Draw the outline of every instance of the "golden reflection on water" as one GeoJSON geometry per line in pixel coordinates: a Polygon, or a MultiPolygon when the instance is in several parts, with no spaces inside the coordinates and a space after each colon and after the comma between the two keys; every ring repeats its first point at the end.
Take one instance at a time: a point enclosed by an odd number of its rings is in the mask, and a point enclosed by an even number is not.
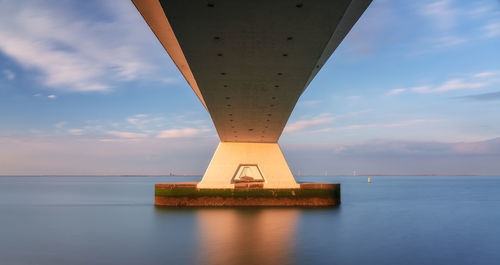
{"type": "Polygon", "coordinates": [[[294,246],[297,222],[300,213],[299,209],[243,209],[204,209],[197,211],[197,219],[199,231],[199,239],[198,264],[207,264],[211,265],[220,264],[289,264],[293,259],[292,255],[294,246]]]}

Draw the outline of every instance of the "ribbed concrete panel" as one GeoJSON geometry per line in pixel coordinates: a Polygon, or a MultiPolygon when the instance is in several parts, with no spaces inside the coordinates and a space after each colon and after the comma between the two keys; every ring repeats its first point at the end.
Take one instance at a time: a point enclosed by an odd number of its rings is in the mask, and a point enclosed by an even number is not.
{"type": "MultiPolygon", "coordinates": [[[[219,135],[222,142],[254,142],[273,143],[277,142],[292,111],[299,97],[309,83],[367,7],[371,1],[367,0],[319,0],[301,1],[279,0],[221,0],[217,1],[185,0],[159,0],[170,29],[175,35],[176,42],[170,45],[180,45],[185,59],[194,78],[219,135]]],[[[157,0],[134,0],[137,7],[147,5],[157,0]]],[[[151,27],[164,46],[167,41],[161,39],[162,29],[151,27]]],[[[148,17],[143,14],[149,25],[148,17]]]]}

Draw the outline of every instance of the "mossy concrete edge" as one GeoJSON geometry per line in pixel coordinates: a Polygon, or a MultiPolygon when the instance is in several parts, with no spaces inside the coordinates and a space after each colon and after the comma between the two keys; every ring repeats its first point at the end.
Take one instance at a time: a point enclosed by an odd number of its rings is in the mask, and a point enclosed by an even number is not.
{"type": "Polygon", "coordinates": [[[295,189],[266,189],[258,188],[254,189],[250,188],[224,189],[198,189],[194,183],[163,183],[155,185],[155,205],[160,206],[332,206],[340,204],[340,184],[328,183],[307,183],[301,184],[301,188],[295,189]]]}

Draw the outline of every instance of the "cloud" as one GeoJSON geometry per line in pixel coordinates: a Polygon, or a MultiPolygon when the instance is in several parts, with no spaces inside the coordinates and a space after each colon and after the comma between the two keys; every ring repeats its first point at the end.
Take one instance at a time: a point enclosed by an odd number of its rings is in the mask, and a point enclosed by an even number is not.
{"type": "Polygon", "coordinates": [[[69,132],[68,133],[72,135],[79,136],[84,134],[84,130],[82,129],[71,129],[67,131],[69,132]]]}
{"type": "MultiPolygon", "coordinates": [[[[97,139],[76,139],[62,137],[46,138],[10,138],[0,137],[0,175],[81,174],[128,174],[167,174],[171,172],[186,174],[204,174],[219,140],[215,137],[209,139],[193,137],[182,141],[178,139],[161,139],[151,138],[138,141],[101,141],[97,139]]],[[[351,174],[355,167],[359,174],[485,174],[498,175],[500,168],[499,160],[500,154],[500,138],[474,142],[454,142],[400,141],[388,139],[374,140],[350,145],[336,144],[309,144],[287,143],[281,145],[292,171],[302,170],[303,175],[311,173],[323,174],[325,169],[332,174],[351,174]]]]}
{"type": "Polygon", "coordinates": [[[3,70],[2,72],[4,75],[5,79],[9,80],[13,80],[16,76],[15,73],[9,70],[3,70]]]}
{"type": "Polygon", "coordinates": [[[454,143],[450,144],[452,152],[458,154],[500,154],[500,138],[497,138],[485,141],[470,142],[466,142],[454,143]]]}
{"type": "Polygon", "coordinates": [[[202,134],[202,133],[211,131],[212,130],[208,129],[188,128],[184,128],[186,129],[174,129],[164,130],[160,132],[157,136],[157,138],[162,138],[160,139],[169,138],[178,138],[193,137],[202,134]]]}
{"type": "Polygon", "coordinates": [[[47,96],[49,99],[53,99],[57,98],[57,96],[52,94],[47,96]]]}
{"type": "Polygon", "coordinates": [[[349,145],[341,145],[335,147],[335,152],[339,154],[360,155],[372,155],[376,154],[381,155],[427,155],[439,153],[450,153],[451,148],[446,144],[439,142],[426,142],[406,141],[402,141],[386,139],[381,139],[377,140],[372,140],[364,143],[349,145]]]}
{"type": "Polygon", "coordinates": [[[296,132],[306,130],[314,127],[331,123],[336,118],[326,116],[326,118],[324,114],[319,116],[311,119],[304,120],[300,120],[287,125],[286,126],[284,130],[285,133],[292,132],[296,132]]]}
{"type": "Polygon", "coordinates": [[[437,48],[442,48],[454,46],[461,44],[467,41],[467,40],[461,37],[449,35],[447,36],[443,36],[436,39],[434,39],[434,46],[437,48]]]}
{"type": "Polygon", "coordinates": [[[68,123],[64,121],[60,121],[62,122],[59,122],[55,124],[54,125],[55,128],[60,129],[64,128],[64,126],[68,123]]]}
{"type": "Polygon", "coordinates": [[[484,82],[469,82],[462,79],[451,79],[438,86],[432,87],[426,86],[416,87],[412,88],[412,91],[419,93],[435,93],[452,91],[456,90],[473,89],[480,88],[488,85],[488,83],[484,82]]]}
{"type": "Polygon", "coordinates": [[[408,90],[419,93],[425,93],[433,90],[432,89],[430,86],[415,86],[417,87],[413,87],[406,89],[408,90]]]}
{"type": "Polygon", "coordinates": [[[349,96],[348,95],[347,100],[352,101],[356,101],[362,98],[360,97],[362,96],[356,95],[351,95],[353,96],[349,96]]]}
{"type": "MultiPolygon", "coordinates": [[[[418,13],[424,18],[423,22],[429,21],[431,27],[427,30],[425,34],[434,36],[426,38],[428,43],[435,48],[441,49],[459,45],[468,42],[477,42],[479,38],[478,31],[482,32],[483,37],[489,38],[498,36],[500,32],[500,24],[493,22],[481,27],[489,17],[498,17],[498,5],[493,1],[469,1],[472,3],[467,3],[462,1],[446,0],[441,0],[435,1],[432,0],[428,1],[416,1],[418,13]]],[[[419,46],[429,46],[421,43],[419,46]]],[[[430,50],[420,52],[429,52],[430,50]]]]}
{"type": "MultiPolygon", "coordinates": [[[[48,136],[66,137],[77,136],[85,136],[78,139],[100,139],[106,141],[131,141],[158,138],[170,138],[189,137],[213,131],[210,127],[205,125],[206,120],[189,120],[191,113],[183,115],[172,115],[167,118],[152,114],[137,114],[124,118],[119,121],[101,120],[87,120],[78,125],[78,121],[72,121],[70,127],[68,122],[62,121],[53,124],[52,130],[43,131],[43,135],[48,136]],[[181,125],[186,129],[171,129],[181,125]]],[[[20,132],[20,134],[26,135],[26,132],[20,132]]]]}
{"type": "Polygon", "coordinates": [[[140,130],[153,130],[161,128],[162,128],[167,125],[165,124],[167,123],[164,117],[160,116],[153,116],[149,114],[136,114],[126,119],[127,125],[131,126],[131,128],[134,128],[140,130]]]}
{"type": "Polygon", "coordinates": [[[472,76],[480,78],[487,77],[497,74],[494,72],[482,72],[480,73],[475,74],[472,76]]]}
{"type": "Polygon", "coordinates": [[[495,11],[498,11],[498,4],[496,0],[486,0],[484,1],[473,1],[472,3],[473,5],[468,7],[466,11],[465,9],[464,11],[468,17],[477,18],[481,19],[490,14],[495,14],[495,11]]]}
{"type": "Polygon", "coordinates": [[[192,138],[181,141],[177,139],[165,140],[167,139],[145,138],[140,140],[109,137],[108,141],[103,141],[99,138],[95,139],[90,139],[83,137],[74,138],[66,137],[4,137],[0,136],[0,175],[101,175],[105,174],[116,175],[156,175],[173,173],[190,174],[203,174],[218,143],[217,137],[200,139],[192,138]]]}
{"type": "Polygon", "coordinates": [[[397,34],[393,34],[395,27],[394,23],[397,19],[396,17],[397,13],[394,7],[394,4],[386,0],[380,0],[378,1],[373,1],[367,10],[363,13],[362,17],[359,21],[358,20],[344,40],[342,46],[347,47],[353,55],[371,54],[379,50],[384,48],[394,41],[397,34]]]}
{"type": "Polygon", "coordinates": [[[490,38],[496,37],[500,36],[500,22],[494,22],[496,23],[491,23],[486,25],[481,28],[483,32],[483,37],[490,38]]]}
{"type": "Polygon", "coordinates": [[[435,27],[441,30],[448,30],[454,27],[456,23],[457,18],[458,10],[451,7],[452,0],[442,0],[438,1],[427,2],[420,7],[420,13],[433,21],[435,27]]]}
{"type": "Polygon", "coordinates": [[[486,93],[472,95],[457,97],[454,98],[461,99],[478,101],[493,101],[500,100],[500,91],[496,92],[486,93]]]}
{"type": "Polygon", "coordinates": [[[500,74],[497,72],[489,71],[487,72],[482,72],[474,74],[465,78],[457,78],[448,80],[438,85],[426,85],[404,88],[393,89],[388,92],[388,95],[392,95],[404,93],[410,91],[416,93],[426,94],[435,93],[441,93],[460,90],[466,90],[482,88],[490,85],[496,83],[500,82],[500,80],[498,77],[500,74]]]}
{"type": "Polygon", "coordinates": [[[406,91],[406,89],[404,88],[399,88],[397,89],[393,89],[388,92],[388,95],[395,95],[400,94],[406,91]]]}
{"type": "Polygon", "coordinates": [[[107,131],[107,134],[121,138],[131,139],[144,138],[148,136],[147,134],[143,133],[128,132],[122,131],[107,131]]]}
{"type": "MultiPolygon", "coordinates": [[[[56,5],[48,5],[42,2],[27,0],[22,2],[16,1],[4,1],[0,3],[0,51],[14,60],[26,69],[35,70],[39,74],[42,84],[49,88],[73,92],[108,91],[119,83],[143,78],[155,68],[152,56],[148,55],[152,43],[157,44],[150,33],[141,21],[140,16],[130,3],[122,4],[117,4],[112,1],[102,1],[94,2],[91,9],[99,13],[106,13],[105,20],[92,13],[81,12],[76,5],[71,6],[67,2],[56,5]]],[[[155,50],[159,54],[165,51],[155,50]]]]}
{"type": "Polygon", "coordinates": [[[393,123],[373,124],[369,124],[351,125],[344,127],[343,127],[339,129],[348,130],[355,130],[371,128],[390,128],[403,127],[410,126],[423,123],[437,122],[438,121],[434,120],[414,119],[416,120],[400,121],[402,122],[393,123]]]}
{"type": "Polygon", "coordinates": [[[407,20],[411,21],[405,29],[406,31],[410,27],[418,25],[413,32],[412,51],[408,55],[415,56],[465,44],[466,42],[470,46],[480,42],[482,38],[490,38],[498,36],[500,31],[500,25],[498,22],[498,4],[496,0],[471,1],[441,0],[424,0],[422,1],[411,1],[406,5],[417,12],[414,13],[419,16],[414,18],[411,10],[405,10],[406,17],[401,17],[400,21],[393,24],[399,24],[403,21],[407,20]]]}
{"type": "Polygon", "coordinates": [[[359,174],[368,175],[377,174],[381,175],[392,174],[414,175],[429,174],[452,175],[468,174],[491,175],[497,176],[500,169],[500,138],[470,142],[453,142],[419,141],[387,139],[376,139],[350,144],[341,144],[325,143],[321,144],[307,143],[293,143],[281,144],[292,172],[302,171],[303,175],[322,175],[327,169],[329,173],[336,175],[351,175],[354,168],[359,174]]]}
{"type": "Polygon", "coordinates": [[[406,155],[425,155],[429,156],[442,155],[486,155],[490,154],[500,155],[500,138],[489,139],[489,140],[465,142],[446,142],[424,141],[412,141],[388,139],[378,139],[370,140],[362,143],[343,145],[345,144],[329,144],[302,146],[298,144],[303,151],[313,149],[320,150],[330,150],[333,154],[354,155],[393,155],[397,156],[406,155]]]}

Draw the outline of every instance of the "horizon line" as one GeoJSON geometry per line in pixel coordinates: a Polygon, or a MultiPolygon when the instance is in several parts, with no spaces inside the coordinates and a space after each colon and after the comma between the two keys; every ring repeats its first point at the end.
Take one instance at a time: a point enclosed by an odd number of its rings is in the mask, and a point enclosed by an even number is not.
{"type": "MultiPolygon", "coordinates": [[[[21,175],[10,175],[0,174],[0,177],[203,177],[203,174],[176,174],[172,175],[158,174],[52,174],[30,175],[23,174],[21,175]]],[[[400,176],[404,177],[409,176],[479,176],[489,176],[496,177],[500,176],[500,173],[495,175],[489,174],[370,174],[348,175],[343,174],[339,175],[308,175],[294,176],[297,177],[359,177],[382,176],[400,176]]]]}

